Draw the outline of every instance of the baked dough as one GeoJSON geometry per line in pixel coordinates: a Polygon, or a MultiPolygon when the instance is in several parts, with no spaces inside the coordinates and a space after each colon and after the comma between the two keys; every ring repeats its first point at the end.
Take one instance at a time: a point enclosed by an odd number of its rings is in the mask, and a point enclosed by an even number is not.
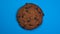
{"type": "Polygon", "coordinates": [[[42,8],[40,8],[36,5],[31,3],[27,3],[19,9],[17,13],[17,20],[20,26],[26,29],[30,30],[35,28],[39,26],[40,24],[41,26],[43,15],[44,15],[41,9],[42,8]]]}

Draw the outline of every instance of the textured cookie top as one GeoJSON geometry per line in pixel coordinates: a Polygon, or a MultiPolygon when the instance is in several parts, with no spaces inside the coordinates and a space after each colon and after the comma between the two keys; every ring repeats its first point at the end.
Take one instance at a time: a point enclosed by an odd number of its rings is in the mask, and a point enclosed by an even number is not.
{"type": "Polygon", "coordinates": [[[34,4],[28,3],[26,4],[22,7],[21,7],[17,13],[17,19],[19,23],[19,25],[26,29],[29,29],[30,30],[35,28],[42,23],[43,12],[42,12],[41,8],[40,8],[36,5],[34,4]]]}

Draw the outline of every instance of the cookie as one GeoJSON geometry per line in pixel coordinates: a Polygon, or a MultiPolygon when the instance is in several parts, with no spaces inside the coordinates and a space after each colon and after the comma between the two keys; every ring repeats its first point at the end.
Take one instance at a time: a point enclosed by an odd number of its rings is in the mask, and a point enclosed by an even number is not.
{"type": "Polygon", "coordinates": [[[31,3],[27,3],[19,9],[16,16],[17,16],[17,20],[20,26],[26,29],[31,30],[39,26],[40,24],[41,26],[43,15],[44,15],[41,9],[42,8],[40,8],[36,5],[31,3]]]}

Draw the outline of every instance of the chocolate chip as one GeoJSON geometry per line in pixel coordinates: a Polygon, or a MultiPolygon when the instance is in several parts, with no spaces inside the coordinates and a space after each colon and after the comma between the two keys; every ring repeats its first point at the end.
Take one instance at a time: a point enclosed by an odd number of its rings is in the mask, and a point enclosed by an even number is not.
{"type": "Polygon", "coordinates": [[[38,18],[35,17],[34,19],[36,20],[38,18]]]}
{"type": "Polygon", "coordinates": [[[33,6],[27,6],[29,7],[25,7],[25,9],[28,9],[32,7],[33,6]]]}
{"type": "Polygon", "coordinates": [[[35,18],[33,19],[38,21],[37,17],[33,17],[35,18]]]}
{"type": "Polygon", "coordinates": [[[23,14],[22,17],[23,19],[25,16],[25,14],[23,14]]]}
{"type": "Polygon", "coordinates": [[[34,8],[37,10],[38,10],[38,8],[34,8]]]}
{"type": "Polygon", "coordinates": [[[30,22],[30,20],[27,20],[27,22],[30,22]]]}
{"type": "Polygon", "coordinates": [[[32,6],[29,6],[30,9],[32,6]]]}
{"type": "Polygon", "coordinates": [[[28,12],[28,10],[25,11],[28,12]]]}
{"type": "Polygon", "coordinates": [[[31,24],[29,24],[29,26],[34,26],[31,24]]]}
{"type": "Polygon", "coordinates": [[[41,12],[37,12],[40,14],[41,14],[41,12]]]}
{"type": "MultiPolygon", "coordinates": [[[[41,14],[41,12],[37,12],[39,13],[37,14],[41,14]]],[[[38,8],[34,8],[37,10],[38,11],[38,8]]]]}
{"type": "Polygon", "coordinates": [[[28,9],[28,7],[25,7],[25,9],[28,9]]]}
{"type": "Polygon", "coordinates": [[[23,15],[22,18],[24,17],[23,15]]]}

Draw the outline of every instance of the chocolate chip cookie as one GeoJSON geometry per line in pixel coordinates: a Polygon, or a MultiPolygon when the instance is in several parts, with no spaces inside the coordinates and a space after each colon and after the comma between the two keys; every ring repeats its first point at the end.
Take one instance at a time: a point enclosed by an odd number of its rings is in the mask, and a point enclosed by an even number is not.
{"type": "Polygon", "coordinates": [[[34,4],[30,3],[27,3],[19,9],[16,16],[17,16],[17,20],[20,26],[21,26],[26,29],[30,30],[35,28],[39,26],[40,24],[41,26],[43,15],[44,15],[41,9],[41,8],[34,4]]]}

